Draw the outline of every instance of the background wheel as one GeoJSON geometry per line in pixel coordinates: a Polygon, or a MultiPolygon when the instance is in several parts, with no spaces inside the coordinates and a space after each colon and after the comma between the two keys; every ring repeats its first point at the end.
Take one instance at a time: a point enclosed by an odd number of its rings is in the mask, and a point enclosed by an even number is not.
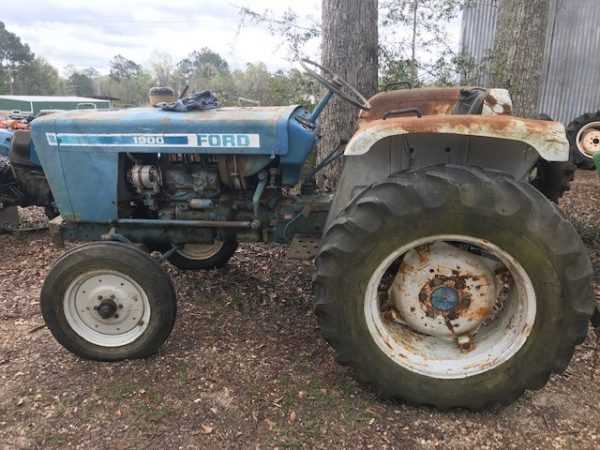
{"type": "Polygon", "coordinates": [[[211,244],[186,244],[182,249],[175,252],[169,257],[169,261],[176,267],[183,270],[209,270],[225,266],[236,250],[239,244],[234,240],[226,240],[224,241],[215,241],[211,244]]]}
{"type": "Polygon", "coordinates": [[[587,113],[573,120],[567,127],[567,135],[570,145],[571,158],[574,164],[578,167],[591,170],[594,169],[594,162],[591,158],[594,152],[600,151],[600,111],[593,113],[587,113]],[[589,154],[589,157],[584,156],[589,154]]]}
{"type": "Polygon", "coordinates": [[[42,313],[48,327],[54,336],[64,347],[81,357],[94,360],[111,361],[146,357],[156,352],[168,337],[173,327],[176,315],[176,297],[170,278],[161,269],[157,262],[141,251],[131,246],[114,242],[96,242],[77,247],[66,253],[54,264],[44,283],[41,294],[41,305],[42,313]]]}
{"type": "Polygon", "coordinates": [[[442,166],[400,174],[364,191],[327,227],[317,261],[316,290],[316,312],[324,338],[335,348],[338,361],[355,368],[360,378],[375,385],[382,397],[393,397],[441,408],[460,407],[479,409],[495,403],[510,403],[526,389],[542,388],[552,372],[560,372],[567,366],[576,345],[584,340],[594,305],[591,287],[592,268],[585,249],[574,229],[537,190],[506,175],[470,167],[442,166]]]}

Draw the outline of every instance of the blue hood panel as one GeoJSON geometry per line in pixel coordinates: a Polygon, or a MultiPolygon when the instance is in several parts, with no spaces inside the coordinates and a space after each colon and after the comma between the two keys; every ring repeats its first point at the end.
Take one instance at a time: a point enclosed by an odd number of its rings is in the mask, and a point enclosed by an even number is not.
{"type": "Polygon", "coordinates": [[[67,221],[110,223],[118,218],[118,162],[120,153],[186,153],[220,155],[232,154],[263,157],[267,155],[279,158],[283,184],[292,185],[298,181],[302,166],[316,139],[314,130],[309,130],[292,116],[306,114],[305,109],[295,106],[281,107],[221,108],[206,111],[184,112],[168,112],[153,108],[142,108],[101,111],[97,110],[73,111],[42,116],[34,120],[31,125],[34,145],[62,216],[67,221]]]}
{"type": "Polygon", "coordinates": [[[53,147],[61,151],[82,151],[183,153],[188,152],[214,154],[285,155],[288,151],[288,121],[298,106],[280,107],[220,108],[206,111],[180,112],[169,112],[154,108],[140,108],[102,111],[96,110],[74,111],[56,114],[34,120],[32,126],[36,148],[53,147]]]}

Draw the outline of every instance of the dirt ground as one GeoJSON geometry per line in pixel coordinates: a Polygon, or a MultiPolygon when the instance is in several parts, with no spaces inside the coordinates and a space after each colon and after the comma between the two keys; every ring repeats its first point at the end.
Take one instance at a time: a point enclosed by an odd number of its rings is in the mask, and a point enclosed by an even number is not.
{"type": "MultiPolygon", "coordinates": [[[[244,245],[226,269],[205,273],[185,273],[168,266],[178,291],[179,317],[173,334],[159,355],[146,360],[108,364],[80,360],[59,346],[42,324],[37,298],[49,264],[62,253],[51,245],[45,230],[20,236],[0,235],[0,449],[68,449],[318,448],[431,449],[554,448],[591,449],[600,447],[600,372],[598,342],[592,332],[563,375],[553,377],[544,389],[527,393],[511,406],[475,413],[460,410],[447,412],[378,400],[372,391],[354,381],[350,370],[336,365],[331,350],[321,338],[311,308],[311,264],[285,259],[285,249],[254,245],[244,245]]],[[[571,191],[562,202],[561,208],[572,219],[589,247],[600,282],[600,179],[592,172],[579,172],[571,191]]]]}

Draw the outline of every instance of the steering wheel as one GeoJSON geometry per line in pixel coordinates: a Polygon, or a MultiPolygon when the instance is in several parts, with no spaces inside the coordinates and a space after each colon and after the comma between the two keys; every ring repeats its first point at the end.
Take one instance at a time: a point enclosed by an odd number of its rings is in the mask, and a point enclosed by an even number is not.
{"type": "Polygon", "coordinates": [[[342,99],[359,108],[367,111],[371,109],[371,105],[367,99],[352,85],[338,75],[328,69],[313,61],[305,58],[300,60],[300,64],[309,76],[315,79],[329,90],[339,95],[342,99]],[[315,70],[311,66],[320,70],[325,76],[321,75],[315,70]],[[347,94],[344,90],[349,91],[347,94]]]}

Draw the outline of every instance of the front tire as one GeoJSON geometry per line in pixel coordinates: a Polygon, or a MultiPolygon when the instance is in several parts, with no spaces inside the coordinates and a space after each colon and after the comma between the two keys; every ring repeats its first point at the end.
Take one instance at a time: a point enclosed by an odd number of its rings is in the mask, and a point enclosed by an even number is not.
{"type": "Polygon", "coordinates": [[[143,252],[129,245],[115,242],[96,242],[77,247],[64,254],[53,266],[44,283],[41,294],[41,304],[42,314],[49,329],[60,344],[82,358],[103,361],[114,361],[147,357],[157,351],[169,336],[174,324],[176,315],[176,295],[170,279],[157,262],[143,252]]]}
{"type": "Polygon", "coordinates": [[[423,170],[399,174],[362,192],[327,228],[317,261],[316,292],[316,312],[323,336],[334,347],[338,361],[353,366],[361,379],[373,384],[381,395],[441,408],[461,407],[480,409],[495,403],[507,404],[515,399],[526,389],[538,389],[544,385],[551,373],[564,371],[576,346],[584,340],[593,307],[591,280],[592,269],[583,244],[573,228],[537,190],[504,174],[469,167],[439,166],[423,170]]]}

